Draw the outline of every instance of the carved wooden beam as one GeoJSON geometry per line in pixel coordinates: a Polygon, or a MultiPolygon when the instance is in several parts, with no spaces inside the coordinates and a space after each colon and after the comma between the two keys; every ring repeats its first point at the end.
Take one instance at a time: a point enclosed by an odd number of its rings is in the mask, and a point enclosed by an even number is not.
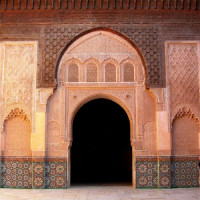
{"type": "Polygon", "coordinates": [[[65,10],[73,9],[77,10],[82,9],[94,9],[99,10],[104,9],[102,10],[112,9],[125,10],[130,9],[135,10],[133,9],[142,10],[150,9],[167,10],[167,9],[174,10],[200,10],[199,2],[200,0],[0,0],[0,11],[15,10],[34,10],[57,9],[67,9],[65,10]]]}

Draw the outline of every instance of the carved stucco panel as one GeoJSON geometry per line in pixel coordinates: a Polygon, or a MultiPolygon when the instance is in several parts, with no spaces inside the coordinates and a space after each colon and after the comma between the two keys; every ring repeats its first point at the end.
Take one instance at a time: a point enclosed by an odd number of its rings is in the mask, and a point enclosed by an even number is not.
{"type": "Polygon", "coordinates": [[[171,125],[172,127],[172,122],[177,114],[180,113],[180,110],[191,110],[199,118],[200,114],[199,103],[199,68],[200,64],[199,59],[200,59],[199,54],[199,41],[173,41],[166,43],[166,53],[168,69],[168,87],[169,101],[170,107],[171,125]]]}
{"type": "Polygon", "coordinates": [[[53,89],[51,88],[38,88],[40,89],[36,89],[36,111],[39,112],[46,112],[46,105],[49,98],[53,93],[53,89]]]}
{"type": "MultiPolygon", "coordinates": [[[[56,82],[55,76],[56,68],[59,63],[59,58],[62,52],[65,48],[72,41],[79,35],[91,29],[91,26],[78,25],[80,26],[74,25],[67,25],[63,26],[52,26],[46,27],[43,31],[43,36],[41,39],[42,58],[42,64],[43,68],[42,71],[42,75],[40,85],[42,86],[46,86],[50,87],[55,86],[56,82]]],[[[142,26],[131,26],[133,27],[126,26],[120,27],[122,26],[106,26],[110,31],[114,30],[124,35],[132,41],[138,48],[143,56],[146,66],[146,70],[147,78],[146,83],[151,86],[156,86],[160,87],[163,83],[163,79],[161,69],[161,56],[160,54],[161,50],[161,46],[160,41],[158,36],[159,32],[158,28],[153,26],[148,27],[142,26]]],[[[99,27],[94,25],[92,28],[99,27]]]]}
{"type": "Polygon", "coordinates": [[[7,117],[11,110],[15,109],[17,107],[24,110],[28,117],[31,122],[33,122],[32,125],[34,124],[34,120],[33,115],[35,111],[35,103],[36,79],[37,57],[37,42],[33,42],[27,41],[15,42],[11,41],[9,42],[2,42],[1,46],[1,50],[3,55],[2,72],[2,111],[3,109],[2,118],[2,124],[6,117],[7,117]]]}
{"type": "Polygon", "coordinates": [[[169,71],[168,75],[170,91],[170,104],[171,109],[174,109],[177,104],[184,103],[188,103],[194,106],[198,107],[199,105],[199,74],[198,47],[198,43],[196,42],[185,42],[179,43],[173,42],[175,43],[169,43],[167,47],[168,61],[168,71],[169,71]]]}
{"type": "Polygon", "coordinates": [[[40,104],[46,104],[48,99],[51,94],[53,94],[53,89],[52,88],[48,89],[50,88],[43,88],[41,89],[40,87],[39,94],[39,100],[40,104]]]}
{"type": "Polygon", "coordinates": [[[169,97],[167,95],[167,90],[164,88],[151,88],[150,90],[155,97],[156,98],[157,106],[157,110],[159,111],[163,111],[168,109],[168,101],[169,97]]]}

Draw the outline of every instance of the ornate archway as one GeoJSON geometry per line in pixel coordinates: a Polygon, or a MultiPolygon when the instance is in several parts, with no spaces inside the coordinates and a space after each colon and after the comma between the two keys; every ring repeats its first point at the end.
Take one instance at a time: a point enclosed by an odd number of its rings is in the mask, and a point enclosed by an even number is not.
{"type": "Polygon", "coordinates": [[[94,184],[107,183],[132,183],[132,149],[130,139],[130,124],[128,115],[123,108],[113,101],[105,98],[97,98],[86,103],[79,108],[75,115],[73,120],[72,139],[72,145],[70,149],[71,153],[71,163],[67,163],[71,165],[71,184],[83,183],[81,184],[90,183],[94,184]]]}
{"type": "Polygon", "coordinates": [[[48,139],[48,156],[53,157],[57,156],[62,157],[67,157],[67,185],[70,186],[70,150],[73,136],[72,131],[73,120],[79,108],[89,101],[99,98],[104,98],[112,100],[122,107],[126,112],[130,122],[130,141],[132,148],[132,176],[132,180],[133,187],[136,187],[136,170],[134,152],[135,146],[140,145],[143,138],[142,129],[143,131],[142,122],[138,119],[142,119],[143,94],[145,90],[145,72],[142,60],[136,49],[124,39],[117,35],[106,31],[95,31],[83,36],[74,42],[66,51],[61,60],[57,75],[58,87],[53,96],[49,99],[48,108],[48,115],[47,120],[48,124],[57,124],[55,131],[49,128],[48,139]]]}

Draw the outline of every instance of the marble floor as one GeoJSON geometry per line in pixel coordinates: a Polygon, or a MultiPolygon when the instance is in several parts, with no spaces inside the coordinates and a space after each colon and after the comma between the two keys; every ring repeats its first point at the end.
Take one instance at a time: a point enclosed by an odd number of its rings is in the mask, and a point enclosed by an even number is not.
{"type": "Polygon", "coordinates": [[[131,186],[114,186],[104,185],[102,186],[73,186],[68,189],[43,189],[45,190],[37,189],[10,189],[0,188],[0,200],[200,200],[200,188],[175,189],[139,189],[133,190],[131,186]]]}

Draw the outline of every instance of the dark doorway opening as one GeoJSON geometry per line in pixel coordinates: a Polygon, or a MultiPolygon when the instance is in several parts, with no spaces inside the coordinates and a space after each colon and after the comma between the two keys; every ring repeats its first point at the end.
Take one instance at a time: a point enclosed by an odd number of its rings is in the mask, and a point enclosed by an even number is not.
{"type": "Polygon", "coordinates": [[[73,123],[73,140],[71,150],[71,183],[97,183],[95,184],[104,183],[132,183],[132,149],[130,143],[130,125],[128,117],[125,111],[117,104],[111,100],[103,99],[96,99],[87,103],[80,108],[75,116],[73,123]]]}

